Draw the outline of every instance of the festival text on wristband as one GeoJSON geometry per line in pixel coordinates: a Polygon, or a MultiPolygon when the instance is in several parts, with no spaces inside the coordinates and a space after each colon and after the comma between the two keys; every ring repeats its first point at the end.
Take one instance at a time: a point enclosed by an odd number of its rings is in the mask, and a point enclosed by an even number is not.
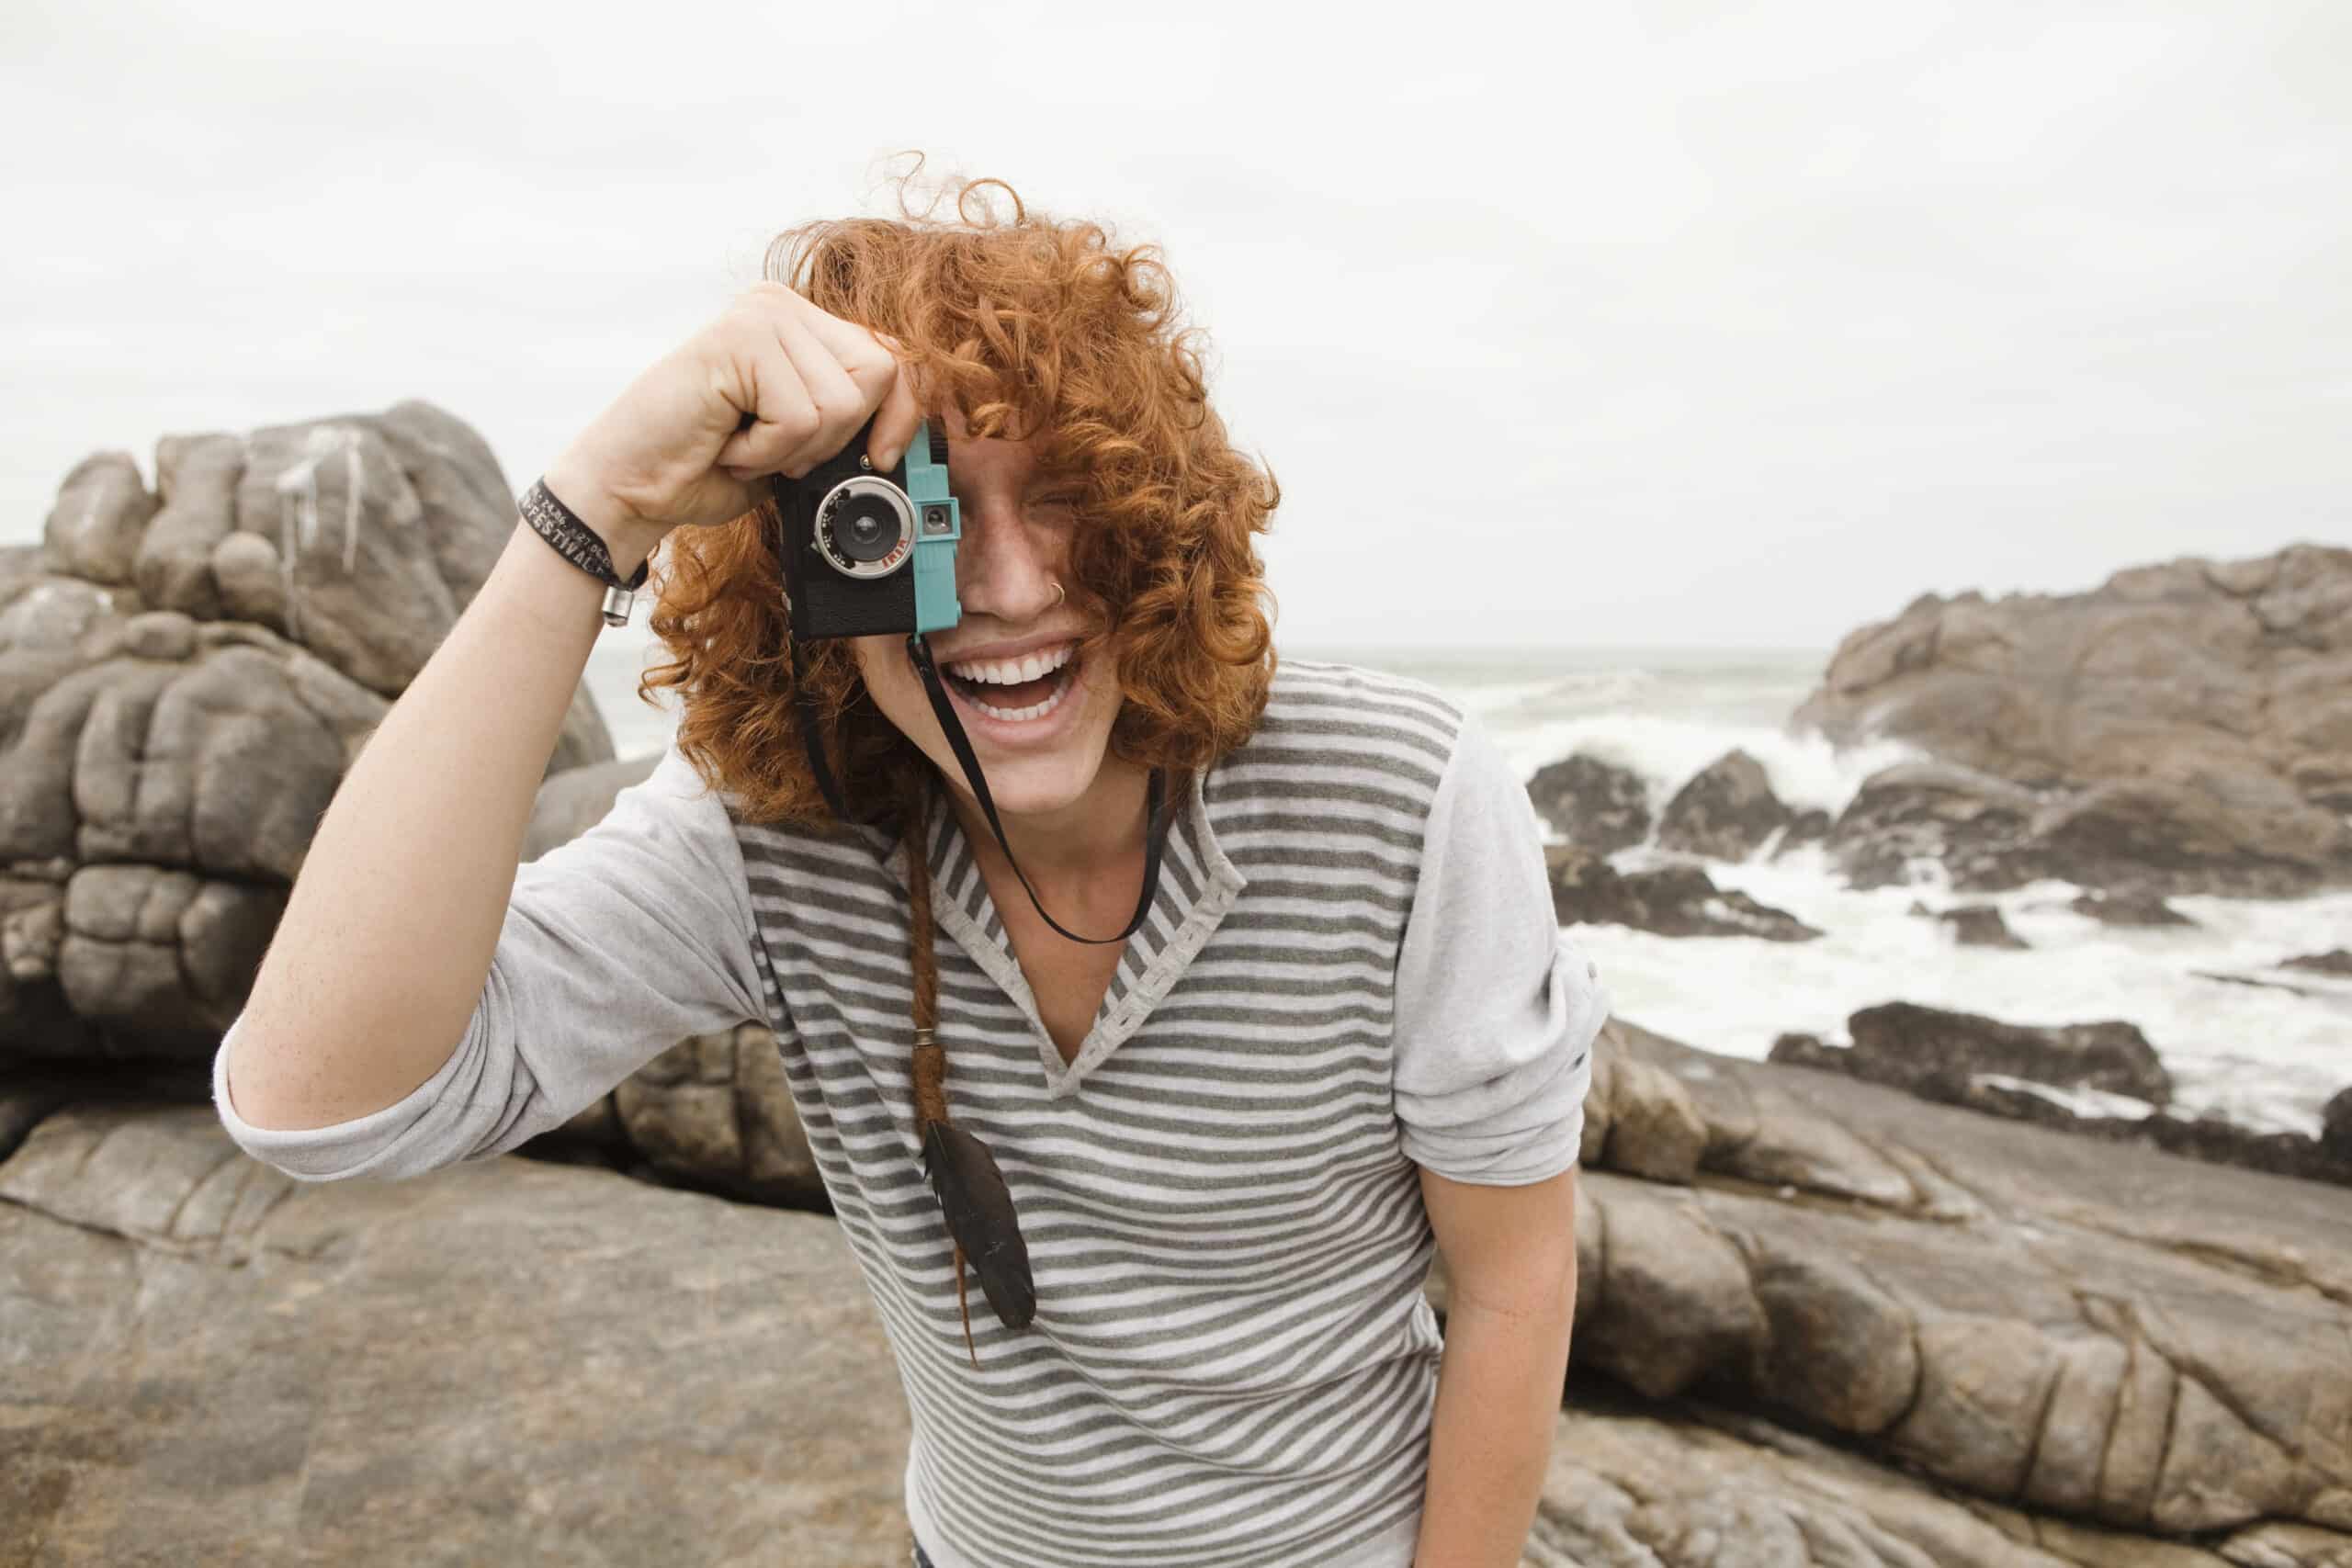
{"type": "Polygon", "coordinates": [[[518,507],[524,521],[572,565],[608,585],[601,613],[608,626],[627,624],[636,590],[642,586],[650,572],[650,556],[639,564],[632,578],[625,582],[618,577],[606,543],[547,488],[543,479],[534,483],[522,498],[518,507]]]}

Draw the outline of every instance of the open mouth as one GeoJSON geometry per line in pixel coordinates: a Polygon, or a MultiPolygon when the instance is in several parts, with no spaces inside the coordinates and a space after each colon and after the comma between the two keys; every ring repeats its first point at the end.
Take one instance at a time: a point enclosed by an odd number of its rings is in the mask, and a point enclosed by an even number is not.
{"type": "Polygon", "coordinates": [[[1024,663],[1003,661],[978,665],[942,666],[948,687],[967,704],[987,716],[1007,723],[1031,723],[1048,717],[1066,701],[1078,672],[1072,654],[1075,645],[1065,645],[1061,649],[1034,657],[1024,663]]]}

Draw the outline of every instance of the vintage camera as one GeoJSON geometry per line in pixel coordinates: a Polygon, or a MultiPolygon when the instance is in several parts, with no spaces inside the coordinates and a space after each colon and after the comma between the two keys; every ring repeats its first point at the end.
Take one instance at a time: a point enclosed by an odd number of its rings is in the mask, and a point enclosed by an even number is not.
{"type": "Polygon", "coordinates": [[[779,549],[793,636],[797,641],[884,634],[918,634],[954,627],[961,618],[954,570],[961,512],[947,485],[947,437],[928,422],[921,424],[898,466],[887,474],[874,471],[867,451],[874,423],[871,417],[842,451],[797,480],[777,475],[774,489],[780,522],[779,549]]]}

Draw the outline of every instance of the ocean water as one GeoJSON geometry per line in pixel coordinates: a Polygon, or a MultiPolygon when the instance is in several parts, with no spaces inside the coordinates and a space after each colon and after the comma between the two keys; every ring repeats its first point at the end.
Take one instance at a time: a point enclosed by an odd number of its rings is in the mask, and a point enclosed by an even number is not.
{"type": "MultiPolygon", "coordinates": [[[[2324,1101],[2352,1080],[2352,983],[2277,967],[2286,957],[2352,946],[2352,893],[2288,902],[2196,897],[2173,901],[2195,929],[2112,931],[2067,908],[2079,888],[2050,881],[1996,896],[1955,896],[1938,881],[1864,892],[1848,888],[1815,849],[1776,861],[1708,864],[1715,882],[1781,908],[1826,933],[1810,943],[1773,943],[1747,938],[1668,938],[1613,926],[1570,926],[1571,939],[1597,963],[1618,1013],[1663,1033],[1724,1054],[1760,1058],[1783,1031],[1842,1041],[1852,1011],[1893,999],[1958,1009],[2029,1025],[2128,1020],[2146,1033],[2175,1079],[2177,1110],[2220,1114],[2254,1129],[2316,1133],[2324,1101]],[[1938,910],[1962,902],[1995,902],[2030,952],[1960,948],[1944,924],[1908,913],[1915,901],[1938,910]],[[2260,987],[2213,980],[2200,971],[2269,982],[2260,987]]],[[[1839,750],[1784,727],[1826,665],[1827,649],[1432,649],[1284,644],[1285,652],[1391,670],[1442,688],[1484,722],[1523,774],[1579,750],[1634,770],[1659,807],[1695,773],[1736,746],[1756,757],[1786,803],[1839,811],[1871,773],[1912,753],[1887,742],[1839,750]]],[[[675,715],[633,695],[639,669],[662,656],[639,625],[607,633],[592,657],[587,679],[624,757],[662,748],[675,715]]],[[[1646,845],[1616,857],[1628,869],[1670,858],[1646,845]]]]}

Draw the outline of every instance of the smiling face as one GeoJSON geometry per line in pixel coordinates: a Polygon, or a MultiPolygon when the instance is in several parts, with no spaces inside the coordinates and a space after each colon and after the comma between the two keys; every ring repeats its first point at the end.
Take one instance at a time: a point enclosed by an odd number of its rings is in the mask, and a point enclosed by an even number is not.
{"type": "MultiPolygon", "coordinates": [[[[1102,607],[1083,603],[1067,565],[1074,520],[1070,508],[1043,493],[1031,443],[969,438],[961,414],[951,406],[939,421],[948,438],[950,488],[960,503],[963,528],[955,565],[961,619],[953,629],[930,634],[929,646],[1000,813],[1007,817],[1057,818],[1080,807],[1102,781],[1109,736],[1123,698],[1103,655],[1081,661],[1072,657],[1076,638],[1097,623],[1102,607]]],[[[972,794],[899,634],[851,639],[865,683],[881,712],[925,753],[967,800],[972,794]]]]}

